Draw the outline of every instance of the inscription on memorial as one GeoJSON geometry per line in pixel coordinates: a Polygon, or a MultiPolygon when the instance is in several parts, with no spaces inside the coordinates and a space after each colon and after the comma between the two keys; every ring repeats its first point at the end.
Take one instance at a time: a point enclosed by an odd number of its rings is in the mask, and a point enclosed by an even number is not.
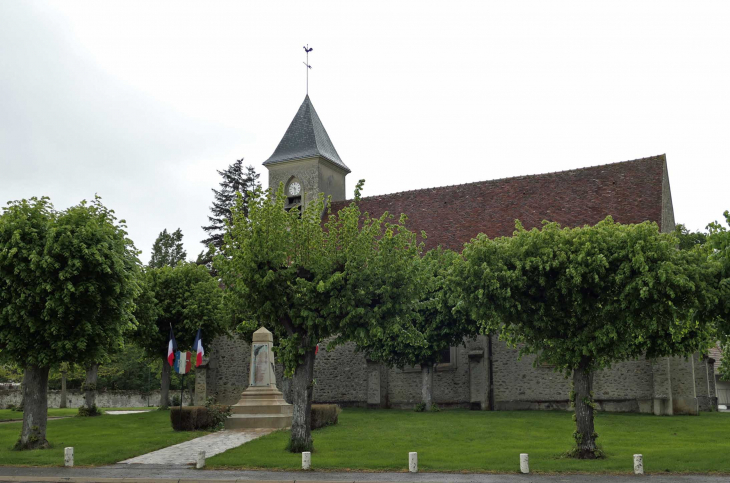
{"type": "Polygon", "coordinates": [[[267,369],[269,368],[268,345],[266,344],[257,344],[253,343],[253,356],[254,360],[253,365],[253,370],[252,385],[256,386],[268,384],[267,369]]]}

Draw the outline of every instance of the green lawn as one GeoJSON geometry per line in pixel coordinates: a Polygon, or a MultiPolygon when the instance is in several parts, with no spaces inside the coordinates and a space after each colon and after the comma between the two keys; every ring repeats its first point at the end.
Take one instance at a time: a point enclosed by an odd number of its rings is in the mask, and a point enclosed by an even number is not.
{"type": "MultiPolygon", "coordinates": [[[[581,461],[559,457],[571,447],[574,427],[570,413],[554,411],[487,412],[462,410],[433,413],[416,413],[411,411],[344,409],[339,424],[313,432],[315,451],[312,456],[312,468],[317,469],[388,470],[407,471],[408,451],[418,451],[419,471],[515,472],[519,471],[519,452],[529,453],[531,472],[620,472],[629,473],[633,471],[633,453],[644,454],[645,472],[715,472],[730,473],[730,413],[704,413],[700,416],[659,416],[636,414],[598,413],[596,420],[599,443],[607,455],[606,459],[595,461],[581,461]]],[[[301,469],[301,456],[284,451],[289,432],[280,431],[208,459],[208,468],[216,467],[301,469]]]]}
{"type": "Polygon", "coordinates": [[[19,437],[22,422],[0,424],[0,465],[29,465],[62,466],[64,458],[64,447],[72,445],[75,449],[75,462],[76,466],[110,464],[129,458],[204,435],[204,432],[174,432],[171,427],[169,411],[153,411],[146,413],[123,415],[106,415],[89,418],[72,418],[48,421],[47,438],[53,447],[45,450],[15,451],[11,449],[19,437]]]}
{"type": "MultiPolygon", "coordinates": [[[[78,408],[48,408],[48,417],[60,417],[75,416],[78,412],[78,408]]],[[[22,420],[23,415],[22,412],[15,411],[8,409],[0,409],[0,421],[18,420],[22,420]]],[[[104,411],[109,410],[156,410],[156,407],[140,407],[136,408],[100,408],[104,411]]]]}

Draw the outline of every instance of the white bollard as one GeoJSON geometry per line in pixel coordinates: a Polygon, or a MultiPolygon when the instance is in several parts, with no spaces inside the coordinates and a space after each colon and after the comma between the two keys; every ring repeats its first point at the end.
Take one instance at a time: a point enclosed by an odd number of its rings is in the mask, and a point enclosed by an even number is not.
{"type": "Polygon", "coordinates": [[[644,473],[643,457],[642,454],[635,454],[633,455],[634,463],[634,473],[638,475],[643,475],[644,473]]]}
{"type": "Polygon", "coordinates": [[[418,471],[418,459],[417,452],[409,452],[409,472],[413,473],[417,473],[418,471]]]}
{"type": "Polygon", "coordinates": [[[529,472],[529,465],[528,454],[524,453],[523,453],[521,454],[520,455],[520,469],[521,473],[526,474],[530,473],[529,472]]]}
{"type": "Polygon", "coordinates": [[[311,467],[311,452],[302,452],[302,469],[305,470],[309,470],[311,467]]]}
{"type": "Polygon", "coordinates": [[[197,470],[205,467],[205,463],[206,455],[205,451],[199,451],[198,454],[197,459],[196,466],[197,470]]]}
{"type": "Polygon", "coordinates": [[[74,465],[74,448],[72,447],[66,447],[64,451],[64,465],[67,467],[73,467],[74,465]]]}

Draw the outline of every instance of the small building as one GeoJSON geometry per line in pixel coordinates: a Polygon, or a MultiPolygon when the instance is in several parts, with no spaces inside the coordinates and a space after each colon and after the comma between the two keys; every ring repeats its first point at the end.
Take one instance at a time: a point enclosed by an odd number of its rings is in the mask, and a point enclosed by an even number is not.
{"type": "MultiPolygon", "coordinates": [[[[461,185],[430,188],[362,198],[361,209],[373,215],[406,213],[410,230],[427,232],[426,249],[440,245],[457,251],[480,232],[492,237],[512,235],[516,218],[529,230],[547,220],[566,226],[593,225],[610,215],[618,222],[626,224],[653,221],[665,232],[673,231],[675,224],[666,155],[566,171],[468,183],[461,185]]],[[[434,401],[440,406],[492,410],[537,409],[567,409],[570,381],[549,366],[533,365],[534,357],[518,358],[518,352],[491,335],[466,341],[445,353],[434,374],[434,401]]],[[[713,360],[696,356],[689,358],[672,357],[655,360],[640,359],[617,363],[610,369],[596,373],[594,381],[595,400],[600,410],[642,412],[660,414],[694,414],[717,409],[713,360]]],[[[305,205],[321,192],[332,197],[333,211],[346,204],[346,177],[351,171],[338,154],[307,95],[272,156],[263,163],[269,173],[269,188],[284,186],[290,207],[305,205]]],[[[349,343],[330,351],[321,348],[315,363],[314,402],[358,406],[409,408],[420,402],[420,368],[390,368],[367,360],[349,343]]],[[[246,386],[249,352],[247,341],[219,338],[213,342],[211,359],[197,372],[196,389],[199,400],[214,394],[221,403],[234,404],[246,386]]],[[[287,388],[279,367],[277,381],[286,396],[287,388]]]]}

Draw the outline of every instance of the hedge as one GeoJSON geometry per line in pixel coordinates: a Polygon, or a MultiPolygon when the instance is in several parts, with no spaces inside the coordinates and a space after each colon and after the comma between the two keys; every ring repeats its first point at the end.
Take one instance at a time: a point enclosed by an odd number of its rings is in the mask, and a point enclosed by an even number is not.
{"type": "Polygon", "coordinates": [[[339,406],[335,404],[313,404],[311,407],[311,429],[314,430],[325,426],[337,424],[338,422],[338,417],[341,410],[339,406]]]}

